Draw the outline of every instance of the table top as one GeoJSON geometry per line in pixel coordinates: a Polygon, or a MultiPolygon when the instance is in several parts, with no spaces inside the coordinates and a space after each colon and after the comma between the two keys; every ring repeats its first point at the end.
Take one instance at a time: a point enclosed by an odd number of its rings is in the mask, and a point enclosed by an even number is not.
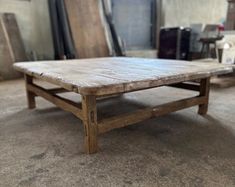
{"type": "Polygon", "coordinates": [[[104,95],[128,92],[161,86],[187,81],[205,78],[215,75],[231,73],[234,67],[213,63],[191,62],[183,61],[155,59],[132,58],[120,57],[111,57],[109,58],[86,59],[80,60],[54,61],[24,62],[22,63],[16,63],[14,66],[15,69],[29,75],[60,86],[68,90],[79,93],[83,95],[104,95]]]}

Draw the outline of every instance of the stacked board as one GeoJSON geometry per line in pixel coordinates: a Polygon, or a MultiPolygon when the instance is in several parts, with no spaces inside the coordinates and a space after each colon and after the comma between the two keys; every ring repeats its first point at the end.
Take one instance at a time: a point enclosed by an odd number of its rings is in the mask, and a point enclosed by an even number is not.
{"type": "Polygon", "coordinates": [[[27,61],[27,58],[23,43],[18,26],[15,15],[11,13],[2,13],[4,14],[0,14],[0,80],[10,79],[19,77],[21,75],[15,71],[14,71],[13,67],[12,67],[15,62],[26,61],[27,61]]]}

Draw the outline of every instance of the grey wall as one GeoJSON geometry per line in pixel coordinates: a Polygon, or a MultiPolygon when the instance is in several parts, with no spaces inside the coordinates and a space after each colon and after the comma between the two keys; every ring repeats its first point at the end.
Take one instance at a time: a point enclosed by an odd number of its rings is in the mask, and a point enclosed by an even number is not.
{"type": "Polygon", "coordinates": [[[28,56],[33,50],[38,58],[39,59],[53,59],[53,46],[52,41],[50,24],[49,15],[47,4],[47,0],[33,0],[29,1],[25,0],[0,0],[0,12],[8,12],[15,13],[24,43],[28,56]]]}
{"type": "Polygon", "coordinates": [[[163,25],[167,27],[182,26],[191,26],[189,25],[193,23],[212,24],[217,24],[222,22],[225,20],[227,12],[227,0],[162,0],[163,8],[163,25]]]}

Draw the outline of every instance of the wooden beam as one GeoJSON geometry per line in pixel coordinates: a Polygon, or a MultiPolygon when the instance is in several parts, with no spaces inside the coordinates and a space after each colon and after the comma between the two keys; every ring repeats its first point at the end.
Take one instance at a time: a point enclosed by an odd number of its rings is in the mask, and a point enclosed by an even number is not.
{"type": "Polygon", "coordinates": [[[115,98],[121,97],[124,95],[122,94],[110,94],[112,95],[98,96],[97,95],[97,100],[103,100],[115,98]]]}
{"type": "Polygon", "coordinates": [[[208,111],[209,99],[210,83],[210,78],[205,78],[207,79],[202,79],[200,83],[200,96],[201,96],[205,97],[206,101],[203,104],[199,105],[199,107],[198,114],[202,115],[206,115],[208,111]]]}
{"type": "Polygon", "coordinates": [[[28,106],[28,109],[34,109],[36,107],[35,94],[29,90],[27,89],[27,85],[29,84],[33,84],[33,77],[29,76],[25,74],[24,78],[25,78],[26,93],[28,106]]]}
{"type": "Polygon", "coordinates": [[[20,32],[15,15],[16,14],[10,13],[0,13],[0,79],[4,80],[22,77],[22,74],[21,74],[13,69],[13,65],[15,62],[19,62],[28,61],[25,51],[22,39],[20,32]]]}
{"type": "Polygon", "coordinates": [[[73,102],[64,98],[52,94],[45,89],[33,84],[27,84],[27,90],[35,94],[36,95],[40,96],[54,104],[64,110],[70,112],[82,120],[83,118],[82,111],[83,110],[79,109],[79,104],[73,102]]]}
{"type": "Polygon", "coordinates": [[[196,84],[188,83],[179,83],[177,84],[173,84],[168,86],[171,87],[172,87],[184,89],[194,91],[200,91],[200,85],[195,83],[196,84]]]}
{"type": "Polygon", "coordinates": [[[97,138],[98,134],[97,117],[96,96],[83,96],[82,99],[82,104],[83,118],[83,122],[85,130],[85,149],[88,154],[96,153],[98,150],[98,143],[97,138]]]}
{"type": "Polygon", "coordinates": [[[72,92],[63,88],[54,88],[52,89],[48,89],[48,93],[49,92],[52,94],[57,94],[61,93],[72,92]]]}
{"type": "Polygon", "coordinates": [[[158,106],[157,106],[153,108],[142,109],[130,114],[126,114],[122,115],[116,117],[116,116],[111,118],[102,120],[98,125],[98,130],[99,134],[107,132],[113,129],[121,128],[127,126],[138,123],[151,118],[160,116],[173,112],[187,108],[205,103],[207,99],[206,97],[195,97],[191,98],[185,99],[182,100],[169,103],[158,106]]]}

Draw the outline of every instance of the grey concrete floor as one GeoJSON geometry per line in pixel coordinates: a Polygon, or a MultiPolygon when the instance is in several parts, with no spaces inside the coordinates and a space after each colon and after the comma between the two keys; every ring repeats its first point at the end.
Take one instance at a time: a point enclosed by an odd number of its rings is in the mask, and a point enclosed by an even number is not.
{"type": "MultiPolygon", "coordinates": [[[[114,130],[99,137],[100,152],[93,155],[86,155],[83,151],[83,128],[80,120],[76,119],[72,114],[62,111],[41,98],[37,98],[37,110],[27,110],[23,80],[0,82],[0,186],[6,187],[11,186],[54,186],[58,187],[63,186],[144,186],[148,187],[155,186],[224,186],[229,187],[235,185],[235,78],[214,79],[210,101],[210,107],[208,115],[204,117],[197,115],[197,108],[195,107],[143,122],[131,127],[114,130]]],[[[106,100],[100,103],[98,109],[101,116],[107,116],[132,110],[146,106],[158,104],[193,95],[194,93],[178,89],[164,87],[125,95],[117,99],[106,100]]],[[[78,101],[79,96],[71,94],[65,96],[78,101]]]]}

